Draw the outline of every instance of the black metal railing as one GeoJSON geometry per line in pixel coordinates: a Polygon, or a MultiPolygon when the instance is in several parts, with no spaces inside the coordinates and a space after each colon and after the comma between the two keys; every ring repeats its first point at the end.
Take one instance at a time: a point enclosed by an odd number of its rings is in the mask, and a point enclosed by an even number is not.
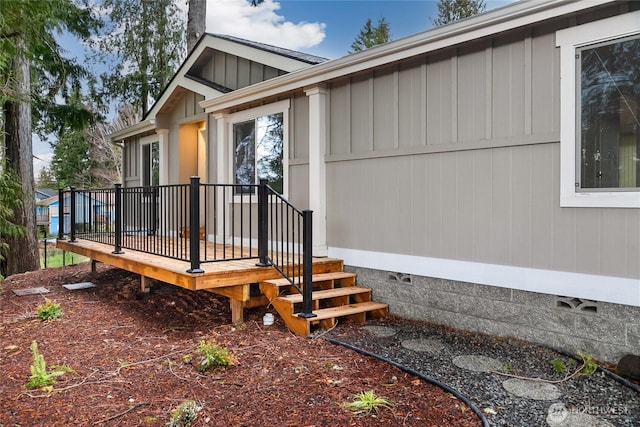
{"type": "Polygon", "coordinates": [[[257,185],[217,184],[201,184],[198,177],[192,177],[189,184],[139,187],[123,187],[118,183],[112,189],[96,190],[77,190],[72,187],[67,191],[59,190],[59,240],[68,235],[72,243],[78,238],[114,246],[113,254],[121,254],[128,249],[189,262],[188,273],[202,273],[202,263],[249,259],[257,259],[257,266],[274,267],[303,295],[303,316],[312,317],[311,303],[312,247],[312,212],[299,210],[269,186],[265,179],[257,185]]]}

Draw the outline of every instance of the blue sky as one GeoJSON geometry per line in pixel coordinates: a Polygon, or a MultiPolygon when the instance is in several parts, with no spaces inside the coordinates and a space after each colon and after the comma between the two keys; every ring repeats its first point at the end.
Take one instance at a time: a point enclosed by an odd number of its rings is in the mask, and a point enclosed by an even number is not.
{"type": "MultiPolygon", "coordinates": [[[[289,48],[333,59],[346,55],[353,41],[369,18],[375,23],[383,16],[390,25],[393,40],[398,39],[432,28],[430,18],[437,16],[437,0],[266,0],[257,8],[249,6],[247,0],[208,0],[207,17],[207,32],[227,34],[289,48]]],[[[487,0],[487,10],[503,6],[514,0],[487,0]]]]}
{"type": "MultiPolygon", "coordinates": [[[[207,32],[226,34],[288,48],[332,59],[347,55],[352,43],[368,19],[375,23],[383,16],[389,24],[393,41],[432,28],[430,18],[437,16],[437,0],[266,0],[258,7],[251,7],[248,0],[207,0],[207,32]]],[[[47,143],[34,139],[34,168],[36,175],[43,166],[48,164],[51,158],[51,146],[47,143]]],[[[60,39],[69,56],[83,57],[83,48],[80,41],[64,35],[60,39]]],[[[506,5],[514,0],[486,0],[487,10],[506,5]]],[[[186,12],[187,0],[176,0],[177,4],[186,12]]]]}

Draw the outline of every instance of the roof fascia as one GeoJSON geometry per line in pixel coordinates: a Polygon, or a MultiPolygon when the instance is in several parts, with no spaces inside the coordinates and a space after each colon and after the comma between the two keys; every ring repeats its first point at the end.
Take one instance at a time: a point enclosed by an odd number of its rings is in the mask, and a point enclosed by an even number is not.
{"type": "Polygon", "coordinates": [[[126,139],[139,134],[150,131],[155,130],[155,120],[153,119],[146,120],[108,135],[112,142],[115,142],[126,139]]]}
{"type": "Polygon", "coordinates": [[[224,94],[224,93],[219,91],[196,80],[188,78],[184,76],[180,76],[178,84],[176,86],[180,86],[188,90],[202,95],[206,98],[217,96],[224,94]]]}
{"type": "Polygon", "coordinates": [[[216,40],[214,49],[241,57],[275,68],[290,72],[296,71],[314,65],[303,61],[281,55],[275,52],[271,52],[244,44],[216,37],[215,35],[208,35],[216,40]]]}
{"type": "Polygon", "coordinates": [[[199,102],[208,114],[226,110],[240,104],[251,102],[267,97],[321,83],[326,81],[380,66],[411,57],[449,47],[514,29],[612,2],[616,0],[585,0],[581,1],[553,0],[527,0],[479,15],[382,45],[354,54],[349,55],[243,88],[222,96],[199,102]]]}
{"type": "MultiPolygon", "coordinates": [[[[185,60],[178,69],[170,81],[152,107],[145,116],[145,119],[151,119],[155,117],[158,112],[173,93],[178,85],[178,80],[180,80],[194,64],[206,48],[213,48],[212,45],[211,35],[204,34],[185,60]]],[[[207,93],[206,91],[203,95],[207,93]]]]}

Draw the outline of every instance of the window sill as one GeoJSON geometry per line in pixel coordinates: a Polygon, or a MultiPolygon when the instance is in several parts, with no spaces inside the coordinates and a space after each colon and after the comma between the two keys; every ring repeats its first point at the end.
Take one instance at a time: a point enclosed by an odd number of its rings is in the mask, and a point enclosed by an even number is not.
{"type": "Polygon", "coordinates": [[[562,195],[560,201],[560,207],[583,207],[606,208],[631,208],[640,209],[640,192],[599,192],[597,193],[577,193],[562,195]]]}

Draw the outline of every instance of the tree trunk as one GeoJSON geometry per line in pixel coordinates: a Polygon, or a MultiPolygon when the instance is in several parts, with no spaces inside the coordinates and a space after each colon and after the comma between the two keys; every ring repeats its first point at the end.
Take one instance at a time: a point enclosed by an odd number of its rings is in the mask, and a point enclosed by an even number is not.
{"type": "Polygon", "coordinates": [[[189,0],[188,15],[186,38],[187,38],[187,52],[190,53],[195,46],[196,43],[204,33],[206,29],[206,0],[189,0]]]}
{"type": "Polygon", "coordinates": [[[32,142],[32,120],[30,98],[30,63],[24,54],[25,46],[23,41],[18,41],[18,54],[13,58],[12,66],[16,81],[16,100],[5,102],[3,107],[5,118],[5,143],[7,166],[15,171],[18,179],[21,183],[23,193],[22,206],[15,210],[13,220],[15,224],[25,226],[26,232],[21,236],[6,236],[6,241],[10,247],[6,262],[5,276],[22,272],[36,270],[40,268],[36,231],[32,142]]]}

